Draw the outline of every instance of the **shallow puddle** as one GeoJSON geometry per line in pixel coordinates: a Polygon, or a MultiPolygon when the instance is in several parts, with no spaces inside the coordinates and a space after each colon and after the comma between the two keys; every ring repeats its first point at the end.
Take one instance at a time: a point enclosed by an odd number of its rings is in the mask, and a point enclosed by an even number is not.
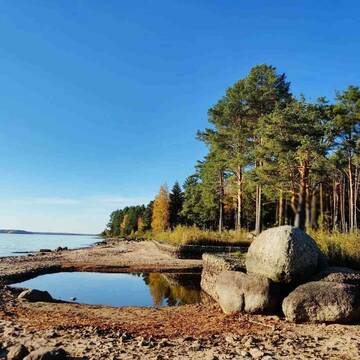
{"type": "Polygon", "coordinates": [[[74,298],[76,302],[87,304],[97,304],[113,306],[143,306],[150,307],[173,306],[200,302],[200,274],[176,274],[154,273],[139,273],[135,274],[115,273],[73,272],[62,272],[60,273],[42,275],[30,280],[15,284],[14,287],[22,287],[48,291],[55,299],[70,301],[74,298]]]}

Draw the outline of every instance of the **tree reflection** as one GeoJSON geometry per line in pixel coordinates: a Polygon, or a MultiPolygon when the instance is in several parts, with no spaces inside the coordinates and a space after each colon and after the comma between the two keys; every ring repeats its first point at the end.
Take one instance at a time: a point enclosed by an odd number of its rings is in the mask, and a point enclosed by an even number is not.
{"type": "Polygon", "coordinates": [[[150,291],[155,307],[159,307],[165,304],[168,306],[172,306],[196,303],[200,302],[199,276],[186,274],[172,274],[151,273],[142,275],[145,282],[149,287],[150,291]]]}

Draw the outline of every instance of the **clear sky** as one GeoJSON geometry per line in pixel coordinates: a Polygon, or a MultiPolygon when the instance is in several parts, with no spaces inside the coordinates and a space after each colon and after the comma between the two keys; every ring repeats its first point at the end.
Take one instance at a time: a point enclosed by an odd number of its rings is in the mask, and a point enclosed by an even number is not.
{"type": "Polygon", "coordinates": [[[332,98],[336,89],[340,90],[351,84],[360,85],[360,1],[298,0],[215,0],[116,0],[112,1],[84,0],[1,0],[0,8],[0,228],[19,228],[28,230],[98,232],[104,228],[111,210],[148,201],[153,198],[162,182],[171,187],[175,180],[182,182],[193,170],[194,163],[205,154],[206,148],[195,139],[195,132],[207,126],[207,109],[219,99],[227,87],[246,74],[252,66],[261,63],[271,64],[287,74],[295,94],[303,93],[312,99],[322,95],[332,98]]]}

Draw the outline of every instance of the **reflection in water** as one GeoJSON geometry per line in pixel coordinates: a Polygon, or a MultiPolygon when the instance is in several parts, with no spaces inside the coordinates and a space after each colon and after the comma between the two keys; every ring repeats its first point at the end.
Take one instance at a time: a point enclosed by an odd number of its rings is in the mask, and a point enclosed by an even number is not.
{"type": "Polygon", "coordinates": [[[200,275],[194,274],[172,274],[150,273],[148,274],[143,274],[143,278],[145,282],[149,287],[154,304],[155,307],[165,306],[164,301],[167,306],[172,306],[196,303],[200,303],[200,275]]]}
{"type": "Polygon", "coordinates": [[[13,285],[17,287],[31,288],[48,291],[54,298],[67,301],[72,298],[76,298],[78,302],[89,304],[99,304],[115,306],[154,306],[158,307],[165,306],[173,306],[200,302],[200,274],[187,274],[143,273],[132,274],[124,273],[59,272],[61,273],[48,274],[36,277],[30,280],[13,285]]]}

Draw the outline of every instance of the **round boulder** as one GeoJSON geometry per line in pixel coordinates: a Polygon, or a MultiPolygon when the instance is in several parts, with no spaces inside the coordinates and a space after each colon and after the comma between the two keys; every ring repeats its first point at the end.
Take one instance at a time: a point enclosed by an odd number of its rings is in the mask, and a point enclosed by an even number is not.
{"type": "Polygon", "coordinates": [[[282,308],[285,315],[288,320],[296,322],[320,322],[343,323],[352,323],[360,320],[360,290],[358,286],[349,284],[318,281],[304,284],[298,287],[285,298],[283,302],[282,308]]]}
{"type": "Polygon", "coordinates": [[[224,313],[231,314],[239,312],[256,313],[271,313],[276,310],[280,306],[282,299],[278,285],[274,283],[269,279],[255,274],[248,274],[237,271],[223,271],[218,276],[215,285],[215,289],[218,301],[224,313]]]}
{"type": "Polygon", "coordinates": [[[287,284],[292,283],[300,283],[304,282],[317,271],[324,260],[324,256],[313,239],[300,229],[290,226],[282,226],[269,229],[261,233],[252,243],[249,248],[246,258],[246,264],[247,272],[261,275],[269,278],[274,281],[287,284]]]}

